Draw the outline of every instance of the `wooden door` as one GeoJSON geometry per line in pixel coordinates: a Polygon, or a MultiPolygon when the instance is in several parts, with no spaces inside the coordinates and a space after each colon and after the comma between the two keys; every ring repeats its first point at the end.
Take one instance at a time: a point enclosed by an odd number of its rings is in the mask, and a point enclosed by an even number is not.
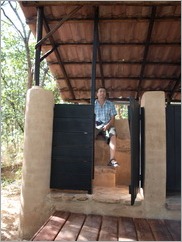
{"type": "Polygon", "coordinates": [[[64,104],[55,104],[54,115],[53,133],[52,152],[51,177],[50,186],[51,188],[71,190],[86,190],[90,193],[92,193],[92,178],[93,172],[94,150],[94,116],[93,105],[86,105],[64,104]]]}
{"type": "Polygon", "coordinates": [[[130,134],[131,154],[131,182],[129,187],[129,191],[131,195],[131,205],[133,205],[138,192],[139,187],[140,173],[140,127],[140,106],[138,102],[133,98],[131,96],[130,100],[130,104],[128,112],[129,116],[129,122],[130,134]]]}
{"type": "Polygon", "coordinates": [[[167,192],[180,192],[181,190],[181,105],[168,105],[166,108],[166,125],[167,153],[167,192]]]}

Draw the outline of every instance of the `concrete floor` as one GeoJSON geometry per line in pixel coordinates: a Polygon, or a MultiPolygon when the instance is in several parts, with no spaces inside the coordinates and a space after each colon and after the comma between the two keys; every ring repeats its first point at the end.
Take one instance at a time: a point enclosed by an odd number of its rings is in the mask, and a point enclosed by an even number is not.
{"type": "Polygon", "coordinates": [[[146,208],[145,198],[142,193],[142,188],[137,195],[135,202],[133,206],[131,206],[131,196],[129,192],[128,186],[107,187],[97,186],[93,187],[93,194],[89,194],[85,191],[81,191],[75,192],[76,191],[52,190],[50,193],[47,198],[48,198],[49,202],[53,205],[55,210],[67,211],[72,212],[79,213],[81,212],[87,214],[96,214],[112,216],[120,216],[148,218],[165,219],[177,219],[177,220],[181,218],[181,196],[169,196],[166,198],[166,202],[163,206],[156,209],[151,207],[149,212],[146,208]]]}
{"type": "Polygon", "coordinates": [[[166,200],[166,208],[170,209],[171,210],[181,210],[181,194],[179,193],[175,193],[177,194],[173,194],[167,195],[166,200]]]}
{"type": "MultiPolygon", "coordinates": [[[[114,203],[119,203],[127,205],[130,205],[131,203],[131,195],[129,194],[129,190],[128,186],[124,186],[108,187],[95,186],[93,190],[93,194],[92,196],[94,200],[99,202],[114,203]]],[[[135,203],[135,205],[139,205],[143,202],[142,201],[144,198],[142,194],[142,190],[140,190],[140,193],[138,193],[135,203]]]]}

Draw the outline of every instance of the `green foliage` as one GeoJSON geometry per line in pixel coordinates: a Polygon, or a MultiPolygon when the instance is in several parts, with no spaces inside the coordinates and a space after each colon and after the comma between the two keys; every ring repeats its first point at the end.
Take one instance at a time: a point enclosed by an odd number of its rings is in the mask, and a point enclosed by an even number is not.
{"type": "Polygon", "coordinates": [[[59,104],[61,99],[60,97],[60,93],[58,87],[55,85],[56,81],[52,78],[51,80],[47,80],[45,84],[45,89],[48,90],[52,91],[54,96],[54,100],[55,104],[59,104]]]}
{"type": "Polygon", "coordinates": [[[61,98],[60,97],[60,93],[58,88],[56,84],[56,80],[54,80],[54,78],[50,72],[48,70],[48,66],[46,61],[44,61],[41,63],[40,70],[40,86],[47,90],[48,90],[52,91],[54,96],[54,100],[55,104],[60,103],[61,98]]]}
{"type": "Polygon", "coordinates": [[[8,186],[15,181],[13,180],[15,179],[3,177],[1,180],[2,184],[2,188],[8,186]]]}
{"type": "Polygon", "coordinates": [[[27,67],[25,59],[25,51],[22,45],[20,44],[21,40],[19,36],[12,33],[9,29],[7,24],[2,23],[2,33],[2,37],[1,60],[1,95],[2,117],[1,119],[2,123],[1,137],[3,146],[2,149],[3,152],[7,153],[4,147],[4,145],[9,152],[9,158],[15,154],[21,144],[22,140],[22,134],[24,130],[24,115],[26,90],[27,74],[27,67]]]}
{"type": "Polygon", "coordinates": [[[119,103],[118,103],[116,104],[115,105],[117,113],[116,118],[117,119],[122,119],[120,118],[124,119],[128,119],[128,105],[119,103]]]}
{"type": "MultiPolygon", "coordinates": [[[[22,157],[24,130],[24,120],[26,96],[28,84],[28,73],[29,69],[27,55],[27,50],[25,46],[25,41],[28,41],[28,38],[24,35],[26,32],[28,37],[29,26],[24,23],[25,27],[25,31],[20,34],[12,25],[8,19],[1,22],[1,104],[2,110],[1,121],[2,125],[1,128],[1,132],[2,162],[7,165],[16,163],[22,161],[22,157]]],[[[41,86],[48,90],[52,90],[55,95],[55,101],[56,103],[60,102],[59,94],[58,90],[56,86],[56,82],[48,71],[46,61],[41,64],[40,78],[41,80],[41,86]]],[[[30,61],[33,67],[34,65],[34,51],[35,41],[33,36],[29,39],[28,46],[28,50],[30,54],[30,61]]],[[[14,16],[9,15],[9,19],[10,18],[14,16]]]]}

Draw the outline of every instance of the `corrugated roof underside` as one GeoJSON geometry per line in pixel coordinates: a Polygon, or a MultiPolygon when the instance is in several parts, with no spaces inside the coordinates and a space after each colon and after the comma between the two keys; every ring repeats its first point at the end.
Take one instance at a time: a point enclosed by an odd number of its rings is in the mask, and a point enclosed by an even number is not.
{"type": "MultiPolygon", "coordinates": [[[[181,19],[180,21],[181,12],[180,1],[178,5],[170,6],[157,5],[151,6],[132,6],[128,5],[106,6],[99,5],[99,25],[98,23],[100,58],[97,54],[96,75],[96,88],[103,85],[102,79],[108,91],[110,98],[126,98],[130,96],[139,97],[146,91],[153,91],[158,90],[165,91],[167,99],[171,95],[174,100],[181,100],[180,88],[181,70],[181,19]]],[[[65,70],[64,73],[55,52],[46,57],[51,71],[55,77],[59,86],[61,95],[63,99],[77,100],[90,99],[92,68],[93,42],[94,16],[94,7],[85,5],[80,9],[53,34],[54,43],[59,44],[57,48],[65,70]],[[70,91],[71,86],[74,96],[74,98],[70,91]],[[67,81],[65,76],[66,71],[67,81]],[[67,83],[70,82],[70,87],[67,83]]],[[[64,6],[44,6],[44,14],[50,30],[66,15],[78,6],[64,6]]],[[[35,35],[36,17],[36,7],[22,7],[28,24],[35,35]]],[[[50,39],[43,44],[42,49],[44,53],[51,49],[50,39]]],[[[45,37],[45,29],[43,34],[45,37]]]]}

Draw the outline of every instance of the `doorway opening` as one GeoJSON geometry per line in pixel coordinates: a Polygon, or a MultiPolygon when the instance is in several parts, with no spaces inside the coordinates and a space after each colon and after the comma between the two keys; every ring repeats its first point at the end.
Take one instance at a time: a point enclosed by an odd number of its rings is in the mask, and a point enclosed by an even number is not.
{"type": "MultiPolygon", "coordinates": [[[[92,105],[84,105],[62,104],[55,105],[54,120],[52,154],[51,177],[50,189],[59,189],[60,192],[71,192],[80,194],[86,191],[98,200],[99,199],[118,203],[118,200],[123,201],[127,203],[131,203],[130,187],[131,181],[131,151],[130,142],[131,144],[130,131],[128,117],[128,109],[129,103],[115,103],[117,112],[115,121],[115,125],[117,132],[117,140],[116,159],[121,166],[114,168],[107,166],[109,158],[109,148],[107,143],[101,139],[94,139],[94,128],[93,126],[92,105]],[[87,122],[86,129],[85,126],[85,122],[87,122]]],[[[140,197],[137,198],[140,202],[143,198],[142,194],[135,194],[140,197]]]]}
{"type": "MultiPolygon", "coordinates": [[[[128,102],[116,102],[115,105],[117,112],[115,119],[115,125],[117,133],[117,138],[116,159],[120,166],[116,168],[111,168],[107,166],[109,159],[109,147],[102,137],[95,140],[95,160],[94,175],[95,173],[93,184],[93,190],[95,194],[97,194],[98,200],[102,200],[104,199],[108,201],[115,201],[117,204],[118,200],[119,200],[126,204],[131,203],[131,196],[129,188],[131,183],[131,149],[130,145],[131,141],[129,124],[128,117],[128,106],[131,104],[128,102]]],[[[143,194],[140,188],[136,198],[136,203],[140,203],[143,199],[143,194]]]]}

